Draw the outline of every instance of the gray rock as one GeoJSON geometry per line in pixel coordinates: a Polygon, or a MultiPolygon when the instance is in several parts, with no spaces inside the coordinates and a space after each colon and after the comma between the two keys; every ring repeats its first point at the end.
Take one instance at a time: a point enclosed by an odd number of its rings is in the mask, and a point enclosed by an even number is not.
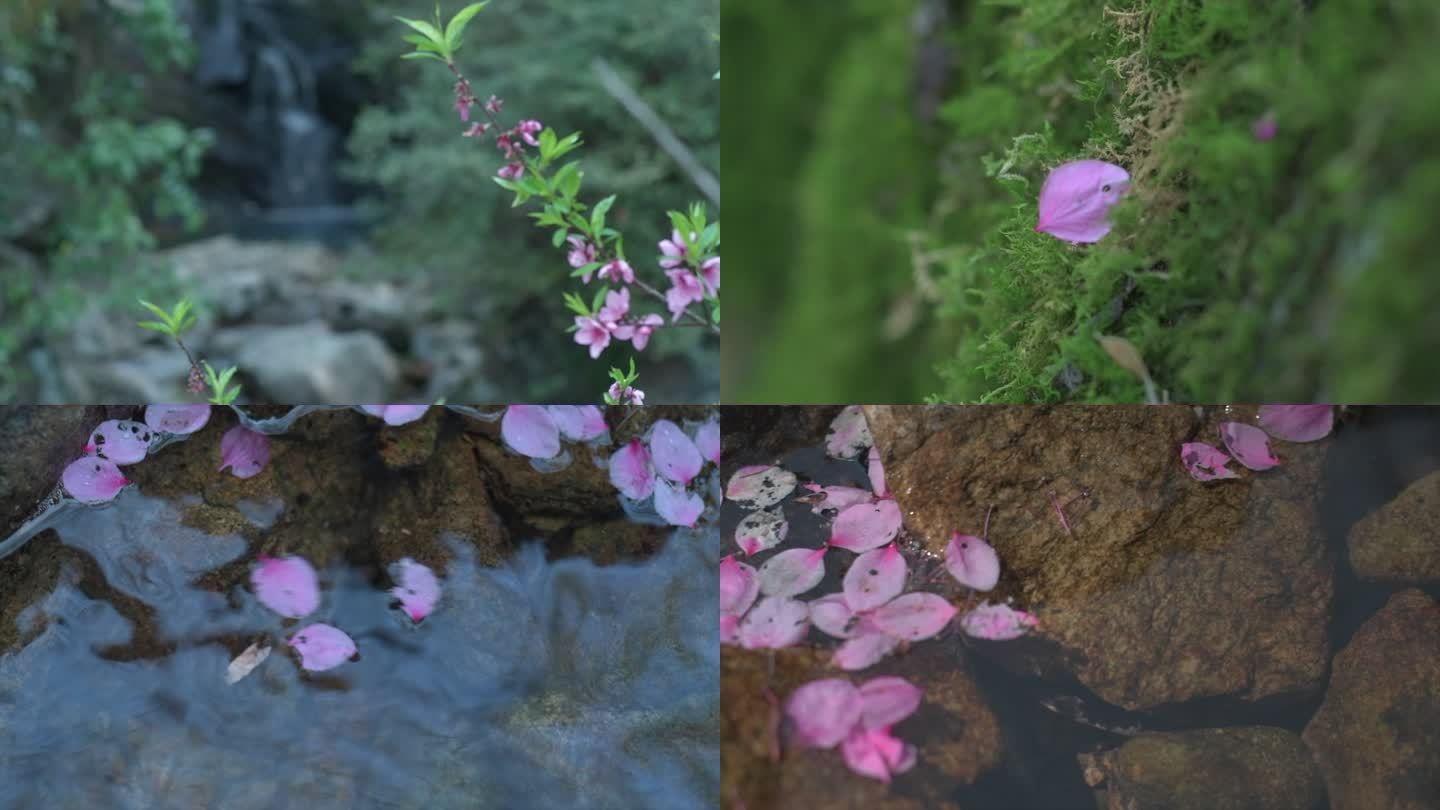
{"type": "Polygon", "coordinates": [[[369,332],[334,333],[323,321],[290,326],[243,327],[218,331],[212,343],[217,352],[234,357],[234,362],[254,381],[257,389],[244,391],[246,399],[292,403],[348,403],[384,401],[399,378],[399,365],[395,356],[381,339],[369,332]]]}

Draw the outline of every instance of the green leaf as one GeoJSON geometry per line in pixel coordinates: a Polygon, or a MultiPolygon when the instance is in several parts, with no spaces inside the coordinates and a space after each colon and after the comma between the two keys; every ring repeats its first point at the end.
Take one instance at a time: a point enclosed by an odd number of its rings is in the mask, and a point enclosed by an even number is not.
{"type": "Polygon", "coordinates": [[[445,32],[445,44],[452,51],[458,50],[460,46],[460,38],[465,28],[473,17],[488,4],[488,0],[484,0],[481,2],[473,3],[457,12],[446,27],[445,32]]]}
{"type": "Polygon", "coordinates": [[[604,299],[609,290],[608,285],[603,285],[597,290],[592,303],[591,311],[594,312],[599,310],[604,299]]]}
{"type": "Polygon", "coordinates": [[[569,235],[568,229],[562,228],[557,228],[552,235],[552,243],[554,247],[559,248],[564,244],[569,235]]]}
{"type": "Polygon", "coordinates": [[[597,203],[594,208],[591,215],[591,231],[598,234],[604,230],[605,219],[608,212],[613,205],[616,199],[616,195],[610,195],[597,203]]]}
{"type": "Polygon", "coordinates": [[[588,273],[592,273],[599,269],[603,264],[599,262],[592,262],[576,269],[571,273],[571,277],[579,277],[588,273]]]}
{"type": "Polygon", "coordinates": [[[142,321],[137,323],[137,326],[152,331],[173,336],[173,332],[167,325],[154,321],[142,321]]]}
{"type": "Polygon", "coordinates": [[[401,56],[402,59],[433,59],[442,63],[448,64],[447,60],[437,54],[428,52],[412,52],[401,56]]]}
{"type": "Polygon", "coordinates": [[[712,319],[715,324],[719,325],[721,321],[720,318],[720,307],[719,303],[716,303],[712,311],[712,319]]]}
{"type": "Polygon", "coordinates": [[[420,20],[413,20],[397,16],[395,19],[405,24],[426,37],[435,45],[437,49],[443,49],[445,40],[440,31],[432,24],[428,22],[420,20]]]}
{"type": "Polygon", "coordinates": [[[140,304],[167,325],[170,324],[171,320],[169,313],[150,302],[141,299],[137,299],[140,304]]]}

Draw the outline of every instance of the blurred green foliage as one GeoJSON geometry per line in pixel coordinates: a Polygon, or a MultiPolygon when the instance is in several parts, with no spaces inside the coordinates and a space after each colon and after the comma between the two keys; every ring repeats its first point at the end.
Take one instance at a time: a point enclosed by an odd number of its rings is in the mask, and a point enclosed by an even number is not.
{"type": "Polygon", "coordinates": [[[122,4],[85,0],[59,2],[19,1],[0,5],[0,201],[0,400],[25,394],[29,380],[18,355],[26,340],[66,327],[89,299],[94,280],[134,274],[139,280],[115,301],[121,307],[135,295],[168,291],[165,268],[149,267],[144,255],[156,242],[141,218],[169,219],[181,230],[198,226],[202,212],[189,184],[211,139],[207,133],[149,113],[147,99],[161,79],[190,64],[189,39],[169,0],[143,0],[122,4]]]}
{"type": "MultiPolygon", "coordinates": [[[[913,48],[882,43],[907,37],[911,9],[852,0],[834,5],[836,18],[873,23],[790,43],[789,53],[775,45],[794,21],[758,2],[738,2],[734,31],[726,18],[727,44],[749,52],[727,66],[732,91],[741,71],[818,73],[827,77],[808,104],[772,108],[778,133],[798,133],[799,145],[771,158],[800,168],[762,176],[784,195],[769,217],[789,222],[790,234],[763,247],[776,261],[742,262],[740,291],[782,289],[783,307],[752,310],[775,334],[754,363],[760,370],[727,399],[906,401],[928,391],[937,401],[1137,401],[1141,384],[1100,350],[1095,333],[1122,335],[1139,349],[1159,386],[1181,401],[1434,401],[1440,389],[1426,359],[1440,349],[1440,281],[1425,242],[1440,199],[1439,4],[1424,0],[1255,3],[1238,0],[996,0],[949,3],[950,88],[935,131],[900,143],[912,90],[913,48]],[[1132,171],[1134,193],[1116,212],[1116,230],[1096,246],[1073,246],[1033,232],[1039,185],[1054,164],[1089,157],[1112,160],[1132,171]],[[911,333],[941,352],[900,352],[879,337],[886,304],[913,294],[906,231],[922,230],[934,320],[911,333]],[[873,223],[838,238],[816,226],[816,201],[848,201],[837,221],[873,223]],[[1255,139],[1250,123],[1272,109],[1280,130],[1270,142],[1255,139]],[[814,328],[836,288],[843,300],[827,331],[814,328]],[[908,387],[898,365],[913,375],[938,365],[939,379],[908,387]],[[856,198],[857,186],[869,181],[889,195],[856,198]],[[869,385],[878,377],[901,378],[886,392],[869,385]],[[867,53],[866,72],[850,66],[867,53]],[[822,113],[849,108],[853,118],[822,113]]],[[[747,176],[731,178],[731,198],[761,183],[747,176]]]]}
{"type": "MultiPolygon", "coordinates": [[[[594,400],[608,383],[607,368],[619,355],[614,349],[593,362],[564,330],[571,323],[560,294],[574,288],[565,256],[492,179],[502,162],[492,140],[466,139],[453,107],[453,79],[445,67],[425,61],[402,61],[404,30],[389,15],[429,18],[434,3],[407,0],[386,5],[362,57],[359,64],[380,89],[380,103],[361,114],[349,143],[354,156],[350,176],[383,192],[370,204],[379,217],[375,259],[356,271],[372,275],[425,273],[435,280],[455,312],[506,326],[487,347],[501,366],[526,369],[527,398],[594,400]]],[[[503,123],[532,117],[562,133],[580,131],[584,145],[573,155],[582,161],[589,204],[617,193],[608,222],[626,235],[627,254],[637,271],[659,282],[656,243],[670,234],[666,210],[683,210],[700,194],[646,133],[600,86],[590,69],[596,57],[608,61],[709,168],[719,169],[719,87],[713,76],[719,59],[714,0],[610,0],[582,3],[542,0],[523,4],[493,2],[469,23],[457,62],[481,100],[493,93],[504,100],[503,123]]],[[[718,388],[714,340],[698,329],[675,329],[658,336],[638,358],[642,388],[658,375],[687,377],[690,396],[718,388]],[[700,386],[692,381],[697,374],[711,378],[700,386]]]]}

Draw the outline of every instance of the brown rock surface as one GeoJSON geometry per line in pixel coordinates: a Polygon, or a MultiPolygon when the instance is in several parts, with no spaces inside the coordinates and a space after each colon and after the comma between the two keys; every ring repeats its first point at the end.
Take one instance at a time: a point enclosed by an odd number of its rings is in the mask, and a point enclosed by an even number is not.
{"type": "MultiPolygon", "coordinates": [[[[26,520],[42,498],[58,485],[62,471],[69,462],[81,455],[89,432],[94,426],[110,417],[104,406],[33,406],[0,408],[0,469],[0,540],[8,536],[26,520]]],[[[120,413],[115,416],[129,417],[129,413],[120,413]]]]}
{"type": "Polygon", "coordinates": [[[1404,584],[1440,584],[1440,472],[1433,472],[1411,484],[1394,499],[1358,522],[1351,529],[1348,540],[1350,562],[1357,575],[1367,580],[1404,584]]]}
{"type": "Polygon", "coordinates": [[[1302,735],[1320,763],[1334,810],[1431,810],[1440,800],[1440,604],[1419,590],[1409,590],[1393,595],[1383,609],[1366,621],[1334,660],[1332,677],[1323,703],[1302,735]]]}

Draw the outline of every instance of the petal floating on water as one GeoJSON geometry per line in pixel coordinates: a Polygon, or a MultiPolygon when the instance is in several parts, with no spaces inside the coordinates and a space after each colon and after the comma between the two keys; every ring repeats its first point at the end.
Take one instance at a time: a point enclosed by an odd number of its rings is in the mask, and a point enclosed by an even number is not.
{"type": "Polygon", "coordinates": [[[261,603],[282,616],[289,618],[300,618],[318,609],[320,602],[320,592],[317,574],[312,566],[304,558],[292,556],[275,558],[261,554],[258,560],[259,564],[251,572],[251,582],[261,603]]]}
{"type": "Polygon", "coordinates": [[[1005,604],[983,603],[962,616],[959,621],[961,628],[967,635],[985,640],[1011,640],[1024,635],[1038,625],[1038,620],[1032,615],[1023,611],[1018,611],[1005,604]]]}
{"type": "Polygon", "coordinates": [[[718,465],[720,461],[720,427],[718,419],[712,419],[697,427],[694,440],[696,446],[703,458],[718,465]]]}
{"type": "Polygon", "coordinates": [[[340,665],[354,656],[357,651],[354,641],[343,631],[325,623],[315,623],[307,626],[296,632],[290,639],[288,643],[300,653],[302,667],[311,671],[325,671],[340,665]]]}
{"type": "Polygon", "coordinates": [[[785,714],[795,730],[792,739],[797,748],[832,748],[844,740],[861,719],[862,705],[861,693],[848,680],[841,678],[831,678],[808,682],[796,689],[785,701],[785,714]]]}
{"type": "Polygon", "coordinates": [[[62,486],[73,497],[84,503],[100,503],[112,500],[129,482],[113,461],[93,456],[87,456],[70,463],[62,473],[62,486]]]}
{"type": "Polygon", "coordinates": [[[735,472],[727,483],[725,497],[730,500],[757,508],[766,508],[778,503],[793,491],[797,483],[795,474],[778,467],[767,465],[753,465],[744,467],[735,472]]]}
{"type": "Polygon", "coordinates": [[[632,440],[612,454],[609,460],[609,475],[611,483],[625,496],[634,500],[643,500],[652,494],[656,478],[651,459],[651,454],[642,441],[637,438],[632,440]]]}
{"type": "Polygon", "coordinates": [[[747,649],[787,647],[799,642],[809,630],[808,608],[804,602],[784,597],[768,596],[760,600],[743,618],[737,631],[737,641],[747,649]]]}
{"type": "Polygon", "coordinates": [[[759,594],[759,586],[756,570],[751,566],[736,559],[733,554],[723,558],[719,566],[720,608],[721,612],[739,615],[748,610],[759,594]]]}
{"type": "Polygon", "coordinates": [[[507,408],[502,419],[501,432],[502,438],[511,449],[530,458],[545,459],[552,458],[560,454],[560,438],[559,429],[545,406],[527,405],[512,405],[507,408]]]}
{"type": "Polygon", "coordinates": [[[897,597],[903,590],[907,574],[907,563],[894,542],[883,547],[866,552],[855,559],[845,574],[843,582],[845,600],[851,611],[860,612],[873,610],[897,597]]]}
{"type": "Polygon", "coordinates": [[[873,445],[873,439],[862,408],[856,404],[843,409],[832,422],[826,437],[827,455],[838,458],[852,458],[866,447],[873,445]]]}
{"type": "Polygon", "coordinates": [[[252,477],[260,473],[270,460],[270,441],[267,435],[251,430],[241,425],[237,425],[226,432],[222,438],[221,449],[222,462],[218,469],[222,471],[229,467],[233,475],[243,479],[252,477]]]}
{"type": "Polygon", "coordinates": [[[861,552],[880,547],[893,541],[901,528],[902,518],[898,505],[892,500],[884,500],[871,504],[859,504],[848,507],[839,513],[834,522],[829,544],[857,552],[861,552]]]}
{"type": "Polygon", "coordinates": [[[563,437],[578,441],[588,441],[608,434],[608,428],[603,412],[596,406],[553,405],[546,407],[563,437]]]}
{"type": "Polygon", "coordinates": [[[691,438],[672,421],[661,419],[654,424],[651,431],[649,442],[653,462],[658,473],[671,481],[686,486],[698,473],[704,463],[699,451],[691,438]]]}
{"type": "Polygon", "coordinates": [[[693,527],[704,509],[703,499],[697,494],[686,491],[683,486],[676,485],[662,478],[655,478],[654,505],[657,514],[671,525],[693,527]]]}
{"type": "Polygon", "coordinates": [[[760,591],[768,596],[794,597],[817,586],[824,577],[824,556],[826,548],[817,549],[801,548],[792,549],[778,553],[761,565],[758,574],[760,591]]]}
{"type": "Polygon", "coordinates": [[[740,520],[735,529],[735,541],[742,551],[749,556],[779,545],[788,534],[788,523],[780,509],[759,511],[751,514],[740,520]]]}
{"type": "Polygon", "coordinates": [[[997,584],[1000,573],[1000,562],[994,548],[980,538],[962,534],[957,531],[953,533],[945,551],[945,567],[960,584],[978,591],[990,591],[997,584]]]}
{"type": "Polygon", "coordinates": [[[914,713],[921,703],[924,691],[903,678],[892,676],[872,678],[858,688],[861,699],[861,723],[865,729],[877,729],[891,726],[914,713]]]}
{"type": "Polygon", "coordinates": [[[894,638],[915,641],[931,638],[945,628],[957,612],[955,607],[939,595],[921,592],[904,594],[876,610],[871,619],[877,628],[894,638]]]}
{"type": "Polygon", "coordinates": [[[150,427],[145,423],[128,420],[108,420],[99,424],[90,434],[85,450],[87,454],[100,456],[122,466],[139,462],[146,457],[153,434],[150,427]]]}
{"type": "Polygon", "coordinates": [[[397,584],[389,593],[400,601],[402,607],[411,620],[418,623],[433,611],[440,597],[441,589],[439,581],[432,569],[406,556],[391,567],[391,576],[397,584]]]}
{"type": "Polygon", "coordinates": [[[1249,469],[1259,471],[1269,469],[1279,465],[1280,461],[1271,451],[1267,434],[1259,428],[1239,422],[1226,422],[1219,425],[1219,430],[1223,444],[1236,460],[1249,469]]]}
{"type": "Polygon", "coordinates": [[[1262,405],[1259,410],[1259,421],[1262,428],[1274,437],[1293,442],[1307,442],[1317,440],[1329,435],[1333,428],[1334,408],[1330,405],[1262,405]]]}
{"type": "Polygon", "coordinates": [[[154,431],[182,435],[197,432],[207,423],[211,413],[211,405],[207,403],[195,404],[148,405],[145,412],[145,421],[154,431]]]}
{"type": "Polygon", "coordinates": [[[225,680],[227,684],[233,685],[248,675],[269,657],[272,648],[268,646],[261,646],[261,642],[255,642],[228,664],[225,680]]]}

